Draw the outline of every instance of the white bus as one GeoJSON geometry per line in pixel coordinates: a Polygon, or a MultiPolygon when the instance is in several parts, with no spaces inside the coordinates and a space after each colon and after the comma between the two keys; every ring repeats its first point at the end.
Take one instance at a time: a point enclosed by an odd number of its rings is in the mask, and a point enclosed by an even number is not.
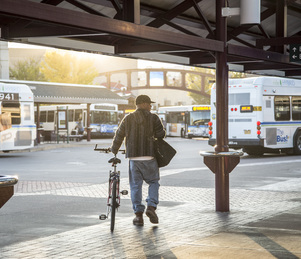
{"type": "MultiPolygon", "coordinates": [[[[241,149],[250,155],[262,155],[263,153],[278,152],[301,154],[301,80],[273,77],[259,77],[255,78],[235,79],[229,80],[229,104],[228,108],[229,118],[229,148],[241,149]]],[[[209,140],[209,145],[215,145],[216,141],[216,91],[214,84],[211,93],[211,109],[212,135],[209,140]]]]}
{"type": "Polygon", "coordinates": [[[208,137],[208,123],[210,120],[210,105],[188,105],[186,106],[177,106],[159,107],[158,114],[162,121],[166,129],[166,135],[169,136],[186,137],[190,138],[195,137],[208,137]]]}
{"type": "MultiPolygon", "coordinates": [[[[41,106],[39,107],[40,113],[40,126],[42,130],[41,132],[44,137],[48,140],[52,134],[57,132],[57,123],[58,125],[59,134],[67,134],[67,127],[68,129],[68,134],[71,135],[75,129],[78,122],[81,117],[83,124],[84,128],[88,127],[87,126],[87,104],[80,104],[78,105],[57,105],[41,106]],[[68,117],[68,127],[66,122],[68,117]]],[[[118,105],[114,104],[104,103],[99,104],[90,104],[90,122],[91,136],[92,138],[103,137],[110,136],[108,137],[114,136],[116,130],[119,122],[119,118],[118,105]]],[[[84,135],[88,134],[85,130],[84,135]]],[[[35,116],[37,121],[37,114],[36,116],[35,116]]]]}
{"type": "Polygon", "coordinates": [[[34,121],[34,97],[32,92],[28,86],[23,84],[16,84],[0,83],[0,141],[1,151],[6,152],[31,148],[34,146],[34,142],[36,138],[36,127],[34,121]]]}

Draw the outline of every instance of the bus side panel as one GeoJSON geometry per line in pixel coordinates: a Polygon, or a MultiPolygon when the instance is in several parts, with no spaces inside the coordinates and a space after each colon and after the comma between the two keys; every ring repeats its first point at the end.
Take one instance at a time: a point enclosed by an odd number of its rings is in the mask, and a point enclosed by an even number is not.
{"type": "Polygon", "coordinates": [[[16,147],[27,146],[31,146],[33,142],[32,135],[30,130],[22,130],[18,131],[17,130],[16,137],[14,139],[14,144],[16,147]]]}
{"type": "Polygon", "coordinates": [[[289,137],[294,135],[295,131],[295,127],[292,127],[288,125],[283,125],[283,126],[275,124],[273,125],[269,125],[264,127],[265,137],[265,144],[264,146],[268,148],[278,149],[285,148],[292,148],[293,146],[293,137],[289,137]]]}

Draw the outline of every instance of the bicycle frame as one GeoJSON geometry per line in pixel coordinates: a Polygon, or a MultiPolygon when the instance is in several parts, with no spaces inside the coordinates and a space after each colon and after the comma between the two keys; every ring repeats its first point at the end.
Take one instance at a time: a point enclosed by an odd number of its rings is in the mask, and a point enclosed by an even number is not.
{"type": "Polygon", "coordinates": [[[120,205],[120,194],[119,190],[120,182],[120,171],[117,171],[116,168],[118,166],[114,165],[113,164],[114,170],[112,171],[110,171],[109,184],[108,189],[107,208],[107,217],[106,215],[107,219],[111,211],[113,194],[113,184],[115,180],[116,182],[116,198],[117,204],[116,209],[117,207],[117,210],[120,205]]]}
{"type": "MultiPolygon", "coordinates": [[[[107,209],[107,213],[105,214],[101,214],[99,217],[100,220],[104,220],[108,218],[110,214],[111,221],[111,225],[110,226],[111,232],[113,232],[115,224],[115,217],[116,211],[120,206],[120,193],[124,195],[128,194],[128,191],[124,190],[120,192],[120,175],[120,171],[117,171],[117,164],[122,162],[121,161],[121,160],[116,157],[116,155],[107,162],[112,163],[113,170],[109,170],[109,183],[108,188],[107,209]]],[[[96,144],[94,150],[97,151],[108,153],[111,152],[110,148],[98,148],[96,144]]],[[[121,152],[125,153],[125,150],[118,150],[121,152]]]]}

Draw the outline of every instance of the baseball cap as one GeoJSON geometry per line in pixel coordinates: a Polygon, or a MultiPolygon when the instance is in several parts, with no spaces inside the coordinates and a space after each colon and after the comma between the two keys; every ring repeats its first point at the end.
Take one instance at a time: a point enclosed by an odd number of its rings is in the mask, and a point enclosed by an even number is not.
{"type": "Polygon", "coordinates": [[[156,103],[152,101],[151,101],[150,97],[146,95],[141,95],[137,96],[136,100],[136,104],[149,103],[149,104],[152,103],[156,103]]]}

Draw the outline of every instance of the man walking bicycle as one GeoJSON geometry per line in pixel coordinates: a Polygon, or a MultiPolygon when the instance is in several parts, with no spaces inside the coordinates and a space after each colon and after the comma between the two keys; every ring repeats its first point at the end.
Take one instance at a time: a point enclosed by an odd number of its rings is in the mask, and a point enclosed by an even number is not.
{"type": "Polygon", "coordinates": [[[114,154],[116,155],[125,138],[126,157],[129,158],[129,180],[131,192],[131,198],[134,212],[136,216],[133,221],[133,225],[144,226],[143,214],[145,210],[145,206],[142,202],[142,186],[144,180],[148,185],[148,196],[146,200],[147,204],[146,214],[149,218],[151,223],[155,224],[159,222],[158,217],[156,213],[156,209],[159,202],[159,168],[156,160],[154,157],[154,153],[153,138],[165,138],[165,131],[159,117],[155,114],[151,114],[151,103],[155,103],[146,95],[139,95],[136,99],[136,108],[135,112],[128,114],[121,122],[115,134],[111,149],[114,154]]]}

